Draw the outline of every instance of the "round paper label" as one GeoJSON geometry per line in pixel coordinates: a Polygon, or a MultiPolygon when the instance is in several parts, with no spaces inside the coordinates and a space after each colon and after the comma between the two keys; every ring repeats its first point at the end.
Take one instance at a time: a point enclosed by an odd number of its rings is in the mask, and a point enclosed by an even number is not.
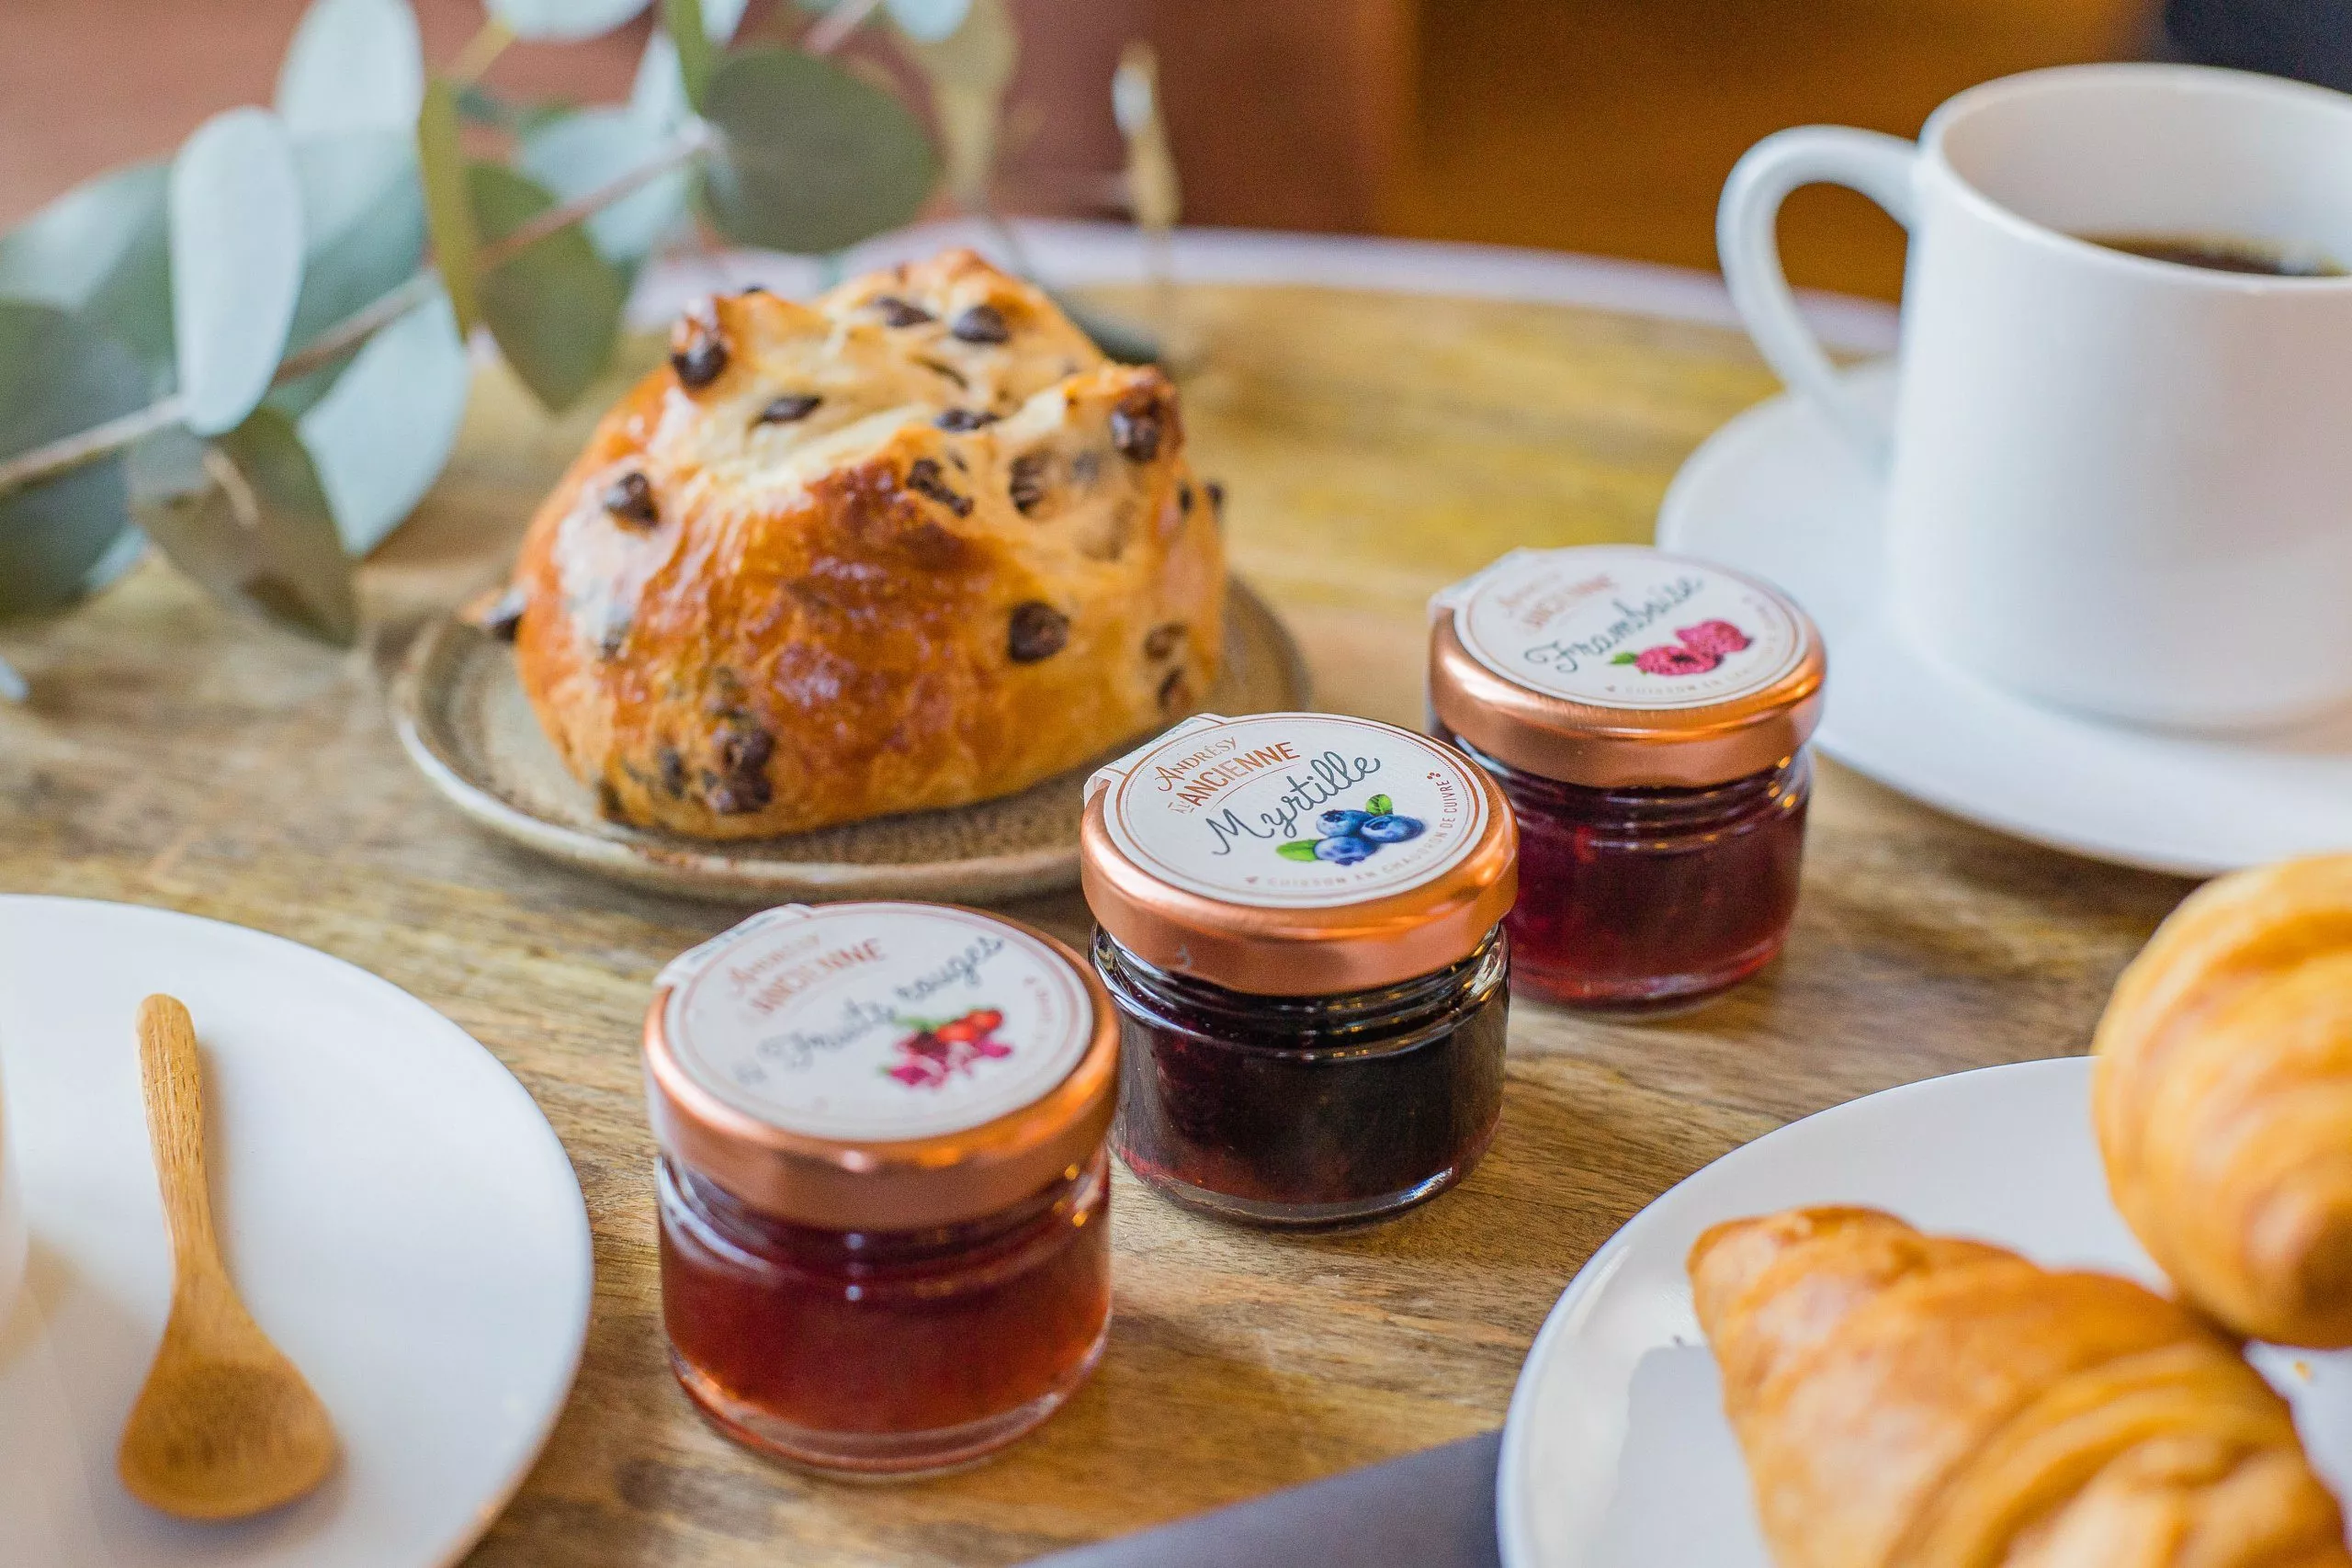
{"type": "Polygon", "coordinates": [[[968,910],[901,903],[858,903],[767,911],[683,957],[663,976],[673,987],[665,1016],[666,1039],[691,1078],[727,1103],[786,1131],[834,1140],[909,1140],[969,1129],[1032,1104],[1059,1085],[1083,1056],[1092,1034],[1092,1006],[1081,978],[1062,957],[1027,933],[968,910]]]}
{"type": "Polygon", "coordinates": [[[1707,563],[1635,547],[1592,547],[1513,553],[1439,600],[1455,610],[1455,633],[1467,651],[1488,670],[1515,683],[1577,703],[1623,709],[1673,709],[1713,705],[1763,690],[1798,666],[1807,650],[1804,626],[1777,593],[1707,563]]]}
{"type": "Polygon", "coordinates": [[[1114,844],[1134,862],[1169,885],[1226,902],[1271,907],[1329,907],[1355,903],[1404,891],[1441,875],[1468,855],[1487,828],[1487,801],[1465,760],[1433,740],[1385,724],[1327,715],[1272,714],[1192,721],[1113,770],[1104,804],[1106,824],[1114,844]]]}

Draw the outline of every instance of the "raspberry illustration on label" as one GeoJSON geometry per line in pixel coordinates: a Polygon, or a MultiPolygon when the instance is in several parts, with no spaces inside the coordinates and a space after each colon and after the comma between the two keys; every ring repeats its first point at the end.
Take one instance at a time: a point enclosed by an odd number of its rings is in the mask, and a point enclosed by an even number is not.
{"type": "Polygon", "coordinates": [[[1363,810],[1335,809],[1323,812],[1315,821],[1320,838],[1295,840],[1278,845],[1276,852],[1284,858],[1302,862],[1319,861],[1347,866],[1368,859],[1385,845],[1406,842],[1424,833],[1427,825],[1419,818],[1395,812],[1393,799],[1384,793],[1371,795],[1363,810]]]}
{"type": "Polygon", "coordinates": [[[938,1089],[958,1072],[969,1074],[978,1061],[1012,1055],[1014,1047],[994,1037],[994,1032],[1005,1021],[1002,1011],[993,1009],[978,1009],[954,1019],[935,1022],[911,1019],[899,1021],[912,1031],[892,1046],[900,1059],[882,1071],[910,1088],[938,1089]]]}
{"type": "Polygon", "coordinates": [[[1712,619],[1675,631],[1679,642],[1659,644],[1636,652],[1620,652],[1609,661],[1616,665],[1632,665],[1646,674],[1673,677],[1702,674],[1718,667],[1724,656],[1747,649],[1752,640],[1733,623],[1720,619],[1712,619]]]}

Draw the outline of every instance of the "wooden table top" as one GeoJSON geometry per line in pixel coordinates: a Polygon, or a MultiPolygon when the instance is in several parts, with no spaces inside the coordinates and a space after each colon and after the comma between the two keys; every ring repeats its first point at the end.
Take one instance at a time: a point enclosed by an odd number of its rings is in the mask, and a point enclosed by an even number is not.
{"type": "MultiPolygon", "coordinates": [[[[1712,1008],[1662,1023],[1602,1023],[1529,1005],[1514,1010],[1503,1124],[1490,1156],[1461,1190],[1382,1228],[1319,1240],[1242,1232],[1176,1212],[1119,1172],[1113,1197],[1116,1316],[1100,1371],[1040,1432],[975,1471],[898,1488],[836,1485],[763,1462],[703,1425],[668,1375],[658,1311],[650,1141],[639,1087],[638,1025],[658,966],[747,912],[639,893],[546,863],[470,829],[406,763],[385,718],[384,679],[421,619],[499,575],[526,513],[594,414],[542,422],[495,371],[475,400],[461,456],[414,522],[368,565],[369,645],[343,655],[232,617],[157,564],[66,615],[0,628],[0,649],[34,683],[30,706],[0,710],[0,887],[164,905],[274,931],[366,965],[447,1013],[499,1055],[537,1100],[575,1162],[594,1228],[595,1303],[578,1386],[542,1460],[471,1561],[479,1564],[1001,1563],[1134,1529],[1498,1426],[1527,1345],[1576,1268],[1643,1203],[1713,1158],[1790,1119],[1890,1085],[1980,1065],[2082,1052],[2113,976],[2189,886],[2016,844],[1912,804],[1833,765],[1822,768],[1796,931],[1782,962],[1712,1008]]],[[[1515,545],[1644,539],[1671,472],[1706,432],[1774,387],[1741,340],[1719,330],[1563,308],[1284,288],[1187,288],[1179,304],[1206,349],[1185,395],[1198,466],[1228,483],[1234,560],[1284,614],[1308,655],[1320,706],[1417,724],[1426,594],[1515,545]]],[[[1089,922],[1074,892],[1013,909],[1076,941],[1089,922]]]]}

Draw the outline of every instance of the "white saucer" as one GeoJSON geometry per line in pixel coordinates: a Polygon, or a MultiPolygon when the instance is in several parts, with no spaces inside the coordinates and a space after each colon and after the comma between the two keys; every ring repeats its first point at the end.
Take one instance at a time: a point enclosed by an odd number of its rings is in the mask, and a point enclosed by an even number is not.
{"type": "MultiPolygon", "coordinates": [[[[2289,731],[2235,739],[2132,729],[2043,707],[1980,682],[1914,650],[1888,622],[1880,604],[1879,483],[1812,407],[1785,394],[1742,414],[1709,438],[1681,468],[1660,508],[1659,545],[1749,570],[1790,592],[1819,622],[1831,652],[1826,710],[1817,738],[1823,751],[1917,800],[2019,838],[2108,861],[2200,876],[2302,853],[2352,848],[2352,711],[2289,731]]],[[[1892,367],[1882,362],[1851,373],[1859,389],[1883,401],[1893,395],[1892,367]]]]}
{"type": "MultiPolygon", "coordinates": [[[[1701,1231],[1718,1221],[1815,1202],[1860,1202],[1886,1209],[1926,1229],[1994,1239],[2046,1264],[2100,1267],[2164,1286],[2109,1201],[2088,1120],[2088,1060],[2068,1058],[1986,1068],[1886,1090],[1796,1122],[1722,1157],[1666,1193],[1633,1219],[1585,1265],[1550,1314],[1525,1363],[1509,1413],[1498,1477],[1498,1531],[1506,1568],[1770,1568],[1754,1520],[1743,1461],[1721,1410],[1716,1370],[1695,1320],[1683,1261],[1701,1231]]],[[[2295,1405],[2299,1427],[2317,1467],[2341,1495],[2352,1475],[2352,1352],[2286,1354],[2258,1348],[2256,1361],[2295,1405]]]]}
{"type": "Polygon", "coordinates": [[[486,1529],[541,1449],[575,1373],[589,1313],[591,1258],[584,1204],[567,1156],[529,1096],[489,1052],[420,1001],[357,968],[274,936],[160,910],[66,899],[0,896],[0,1056],[32,1246],[28,1290],[0,1329],[0,1562],[52,1568],[175,1568],[191,1563],[342,1568],[435,1568],[456,1562],[486,1529]],[[229,1265],[261,1325],[305,1373],[331,1412],[343,1445],[340,1465],[321,1491],[274,1514],[233,1525],[186,1525],[143,1509],[115,1479],[119,1434],[160,1337],[169,1294],[168,1251],[143,1120],[133,1028],[139,1000],[155,990],[180,996],[194,1014],[203,1051],[214,1205],[229,1265]]]}

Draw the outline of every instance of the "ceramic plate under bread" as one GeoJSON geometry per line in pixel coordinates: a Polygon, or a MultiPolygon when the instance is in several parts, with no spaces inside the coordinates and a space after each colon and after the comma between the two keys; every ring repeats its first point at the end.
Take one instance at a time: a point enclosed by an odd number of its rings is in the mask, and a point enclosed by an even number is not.
{"type": "MultiPolygon", "coordinates": [[[[1008,797],[957,808],[906,814],[767,840],[709,841],[613,824],[600,817],[594,794],[571,776],[543,732],[520,686],[511,648],[453,616],[428,626],[413,645],[393,693],[394,717],[404,748],[435,787],[478,824],[552,858],[615,878],[663,890],[732,901],[788,898],[909,897],[984,902],[1075,886],[1082,787],[1091,761],[1008,797]]],[[[1287,632],[1263,601],[1237,580],[1227,597],[1224,667],[1204,709],[1227,716],[1307,706],[1306,666],[1287,632]]]]}
{"type": "MultiPolygon", "coordinates": [[[[2009,1247],[2045,1265],[2103,1268],[2166,1288],[2109,1201],[2088,1117],[2089,1061],[2069,1058],[1986,1068],[1890,1089],[1795,1122],[1713,1162],[1647,1206],[1590,1258],[1551,1313],[1524,1365],[1509,1413],[1498,1477],[1498,1529],[1506,1568],[1771,1568],[1753,1516],[1743,1460],[1722,1410],[1716,1368],[1697,1324],[1683,1261],[1701,1231],[1720,1221],[1807,1204],[1850,1202],[1887,1209],[1924,1230],[1975,1236],[2009,1247]]],[[[2300,1431],[2315,1466],[2342,1496],[2352,1481],[2352,1354],[2256,1349],[2255,1361],[2294,1404],[2300,1431]]]]}
{"type": "Polygon", "coordinates": [[[0,1064],[31,1250],[25,1293],[0,1307],[0,1564],[18,1568],[442,1568],[464,1557],[514,1493],[545,1442],[572,1382],[588,1322],[593,1271],[587,1215],[569,1158],[530,1096],[499,1061],[457,1025],[379,976],[276,936],[160,909],[77,899],[0,896],[0,1064]],[[120,1432],[160,1340],[171,1294],[172,1263],[146,1128],[133,1022],[142,997],[160,990],[189,1005],[201,1049],[210,1189],[224,1257],[256,1321],[300,1369],[327,1408],[340,1441],[338,1464],[317,1492],[247,1521],[198,1525],[163,1517],[131,1499],[114,1471],[120,1432]]]}

